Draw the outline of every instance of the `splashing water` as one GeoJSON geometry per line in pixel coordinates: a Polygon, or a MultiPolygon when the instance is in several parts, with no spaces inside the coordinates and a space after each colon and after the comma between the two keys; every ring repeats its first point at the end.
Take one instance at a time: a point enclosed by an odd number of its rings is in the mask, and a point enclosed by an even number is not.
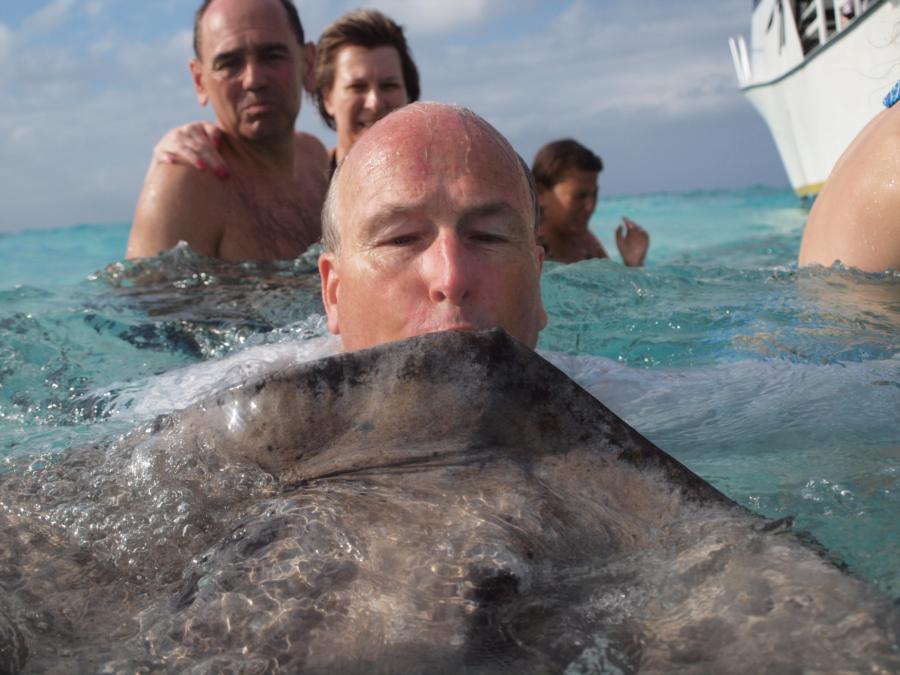
{"type": "MultiPolygon", "coordinates": [[[[622,213],[637,219],[652,235],[651,252],[646,269],[627,269],[611,261],[590,261],[572,266],[546,265],[542,285],[550,321],[538,349],[648,437],[742,504],[774,517],[791,514],[852,568],[893,597],[900,596],[900,524],[896,521],[900,488],[900,349],[900,274],[871,275],[844,269],[798,269],[793,265],[806,212],[788,192],[753,189],[737,192],[662,194],[604,200],[592,226],[611,251],[614,222],[622,213]]],[[[52,453],[116,437],[134,426],[271,365],[322,356],[338,348],[326,335],[313,252],[291,263],[232,265],[203,259],[181,248],[148,262],[106,264],[122,255],[127,227],[80,226],[75,228],[0,236],[0,458],[34,457],[37,463],[51,461],[52,453]]]]}

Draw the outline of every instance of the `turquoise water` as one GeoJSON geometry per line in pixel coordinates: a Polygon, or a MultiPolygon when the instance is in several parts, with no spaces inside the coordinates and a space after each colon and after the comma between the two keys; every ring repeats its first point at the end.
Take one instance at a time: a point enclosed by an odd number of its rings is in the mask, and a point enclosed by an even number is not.
{"type": "MultiPolygon", "coordinates": [[[[538,349],[644,434],[738,501],[770,516],[791,515],[859,573],[895,597],[900,597],[900,434],[900,274],[869,275],[842,269],[796,269],[794,261],[807,211],[790,192],[760,188],[739,191],[649,195],[603,199],[592,226],[608,248],[614,248],[613,229],[620,215],[632,216],[652,234],[651,253],[644,269],[627,269],[611,261],[590,261],[570,266],[547,264],[542,284],[550,321],[538,349]]],[[[145,417],[183,405],[192,387],[199,389],[201,361],[205,386],[234,377],[233,359],[288,347],[312,356],[326,333],[313,256],[279,265],[233,265],[202,260],[182,249],[141,265],[115,263],[124,249],[128,226],[84,226],[0,236],[0,457],[41,455],[120,434],[145,417]]]]}

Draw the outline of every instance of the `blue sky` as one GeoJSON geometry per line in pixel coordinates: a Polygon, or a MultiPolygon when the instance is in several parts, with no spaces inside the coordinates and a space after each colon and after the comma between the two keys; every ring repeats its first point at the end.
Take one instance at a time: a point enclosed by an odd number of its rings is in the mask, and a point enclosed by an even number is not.
{"type": "MultiPolygon", "coordinates": [[[[299,0],[297,4],[308,35],[315,37],[325,25],[345,11],[360,6],[376,6],[404,25],[422,75],[423,99],[448,101],[473,108],[501,130],[528,161],[545,141],[573,136],[601,154],[607,167],[601,177],[601,195],[743,187],[756,184],[786,186],[787,181],[767,128],[738,91],[726,39],[749,31],[751,0],[564,0],[382,0],[378,2],[299,0]]],[[[129,223],[154,143],[172,125],[209,116],[196,102],[188,75],[192,17],[199,0],[22,0],[2,2],[0,21],[0,232],[86,223],[129,223]]],[[[305,100],[298,125],[331,145],[334,137],[318,119],[312,104],[305,100]]]]}

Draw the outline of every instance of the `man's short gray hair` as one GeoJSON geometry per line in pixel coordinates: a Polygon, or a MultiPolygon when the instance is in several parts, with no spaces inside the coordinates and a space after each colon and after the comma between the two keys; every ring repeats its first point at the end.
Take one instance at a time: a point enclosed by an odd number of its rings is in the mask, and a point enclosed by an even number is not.
{"type": "Polygon", "coordinates": [[[339,251],[340,239],[339,228],[336,219],[337,186],[346,155],[338,164],[332,176],[323,206],[321,218],[322,224],[322,240],[325,251],[337,253],[339,251]]]}
{"type": "MultiPolygon", "coordinates": [[[[340,246],[340,237],[339,224],[337,220],[337,207],[340,178],[347,155],[339,162],[331,180],[322,211],[322,240],[325,251],[338,253],[340,246]]],[[[540,220],[540,209],[536,184],[534,176],[528,164],[512,147],[503,135],[485,120],[467,108],[458,107],[459,112],[462,116],[474,119],[481,126],[486,129],[498,140],[517,158],[521,171],[526,182],[529,196],[532,203],[532,228],[536,233],[540,220]]],[[[428,104],[417,104],[427,106],[428,104]]]]}

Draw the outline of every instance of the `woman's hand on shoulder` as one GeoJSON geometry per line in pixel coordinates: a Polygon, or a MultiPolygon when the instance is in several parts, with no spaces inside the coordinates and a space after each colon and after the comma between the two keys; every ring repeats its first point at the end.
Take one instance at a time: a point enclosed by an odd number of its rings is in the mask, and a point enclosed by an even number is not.
{"type": "Polygon", "coordinates": [[[229,171],[218,149],[222,140],[222,131],[212,123],[199,121],[186,124],[170,130],[163,136],[154,148],[153,164],[179,164],[191,166],[199,170],[209,170],[222,179],[229,177],[229,171]]]}

